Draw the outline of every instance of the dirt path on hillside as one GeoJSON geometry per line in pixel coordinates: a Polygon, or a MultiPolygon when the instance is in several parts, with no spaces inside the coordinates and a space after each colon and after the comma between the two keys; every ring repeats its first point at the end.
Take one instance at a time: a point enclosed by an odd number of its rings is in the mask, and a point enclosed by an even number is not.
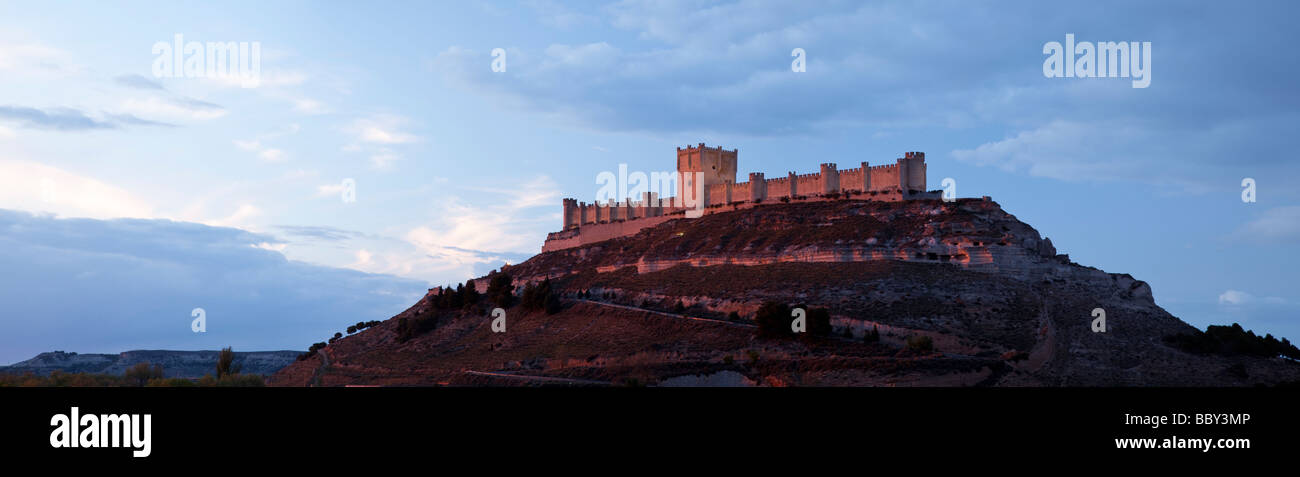
{"type": "Polygon", "coordinates": [[[753,325],[722,320],[703,318],[665,312],[624,305],[615,304],[584,299],[576,299],[579,301],[597,305],[618,308],[632,311],[649,313],[672,318],[714,323],[747,328],[756,328],[757,326],[753,325]]]}
{"type": "Polygon", "coordinates": [[[313,374],[309,380],[309,386],[314,387],[320,386],[323,375],[327,372],[329,364],[329,357],[325,349],[318,350],[318,355],[321,359],[322,363],[319,367],[313,370],[313,374]]]}
{"type": "Polygon", "coordinates": [[[566,384],[597,385],[604,386],[608,386],[612,383],[602,381],[578,379],[516,374],[505,372],[487,372],[467,370],[463,372],[469,375],[511,379],[536,382],[566,384]]]}

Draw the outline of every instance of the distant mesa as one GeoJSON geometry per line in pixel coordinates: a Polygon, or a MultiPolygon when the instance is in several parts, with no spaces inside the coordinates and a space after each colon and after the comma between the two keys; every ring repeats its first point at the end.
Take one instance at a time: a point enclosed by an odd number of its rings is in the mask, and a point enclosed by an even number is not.
{"type": "MultiPolygon", "coordinates": [[[[203,351],[134,350],[115,354],[100,354],[57,351],[41,353],[30,359],[7,366],[0,366],[0,373],[11,374],[31,373],[40,376],[48,376],[51,372],[104,374],[120,376],[132,366],[143,362],[162,366],[165,378],[181,378],[196,379],[213,372],[218,360],[219,350],[203,351]]],[[[234,364],[240,367],[242,374],[271,375],[294,361],[301,351],[261,351],[257,352],[235,352],[234,364]]]]}

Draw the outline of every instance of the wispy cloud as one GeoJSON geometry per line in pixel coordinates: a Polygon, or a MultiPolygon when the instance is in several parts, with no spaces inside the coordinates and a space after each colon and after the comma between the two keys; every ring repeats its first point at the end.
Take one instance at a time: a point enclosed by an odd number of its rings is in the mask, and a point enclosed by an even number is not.
{"type": "Polygon", "coordinates": [[[17,106],[0,106],[0,120],[7,120],[23,128],[63,131],[78,131],[116,129],[125,126],[158,126],[169,127],[175,125],[143,119],[131,114],[104,114],[97,118],[77,109],[60,107],[45,109],[17,106]]]}
{"type": "Polygon", "coordinates": [[[379,115],[371,117],[355,119],[347,129],[353,134],[358,141],[374,144],[388,145],[407,144],[419,141],[420,137],[401,130],[410,121],[404,117],[393,115],[379,115]]]}
{"type": "Polygon", "coordinates": [[[268,162],[280,162],[288,159],[288,154],[283,150],[279,148],[271,146],[267,141],[296,134],[302,129],[298,124],[293,123],[272,131],[264,133],[258,135],[256,139],[237,139],[232,141],[235,146],[242,150],[255,153],[258,158],[268,162]]]}
{"type": "Polygon", "coordinates": [[[127,75],[121,75],[114,78],[114,82],[125,87],[148,90],[161,91],[165,91],[165,88],[159,83],[137,74],[129,74],[127,75]]]}
{"type": "Polygon", "coordinates": [[[1265,211],[1252,220],[1244,224],[1231,234],[1230,238],[1253,243],[1271,243],[1300,244],[1300,206],[1283,206],[1272,208],[1265,211]]]}
{"type": "Polygon", "coordinates": [[[1279,297],[1258,297],[1246,292],[1231,289],[1225,291],[1218,296],[1218,304],[1231,306],[1264,304],[1273,305],[1281,305],[1286,304],[1286,300],[1279,297]]]}

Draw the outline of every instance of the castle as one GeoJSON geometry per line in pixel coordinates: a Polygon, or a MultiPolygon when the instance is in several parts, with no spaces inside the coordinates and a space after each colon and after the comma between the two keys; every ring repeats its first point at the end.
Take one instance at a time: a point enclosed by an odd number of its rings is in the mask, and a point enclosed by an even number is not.
{"type": "Polygon", "coordinates": [[[761,173],[749,173],[749,181],[737,183],[738,149],[729,150],[700,143],[696,146],[678,147],[676,181],[679,196],[661,199],[655,192],[643,192],[638,200],[627,199],[589,204],[570,198],[563,199],[563,227],[561,231],[548,234],[542,252],[566,249],[630,235],[672,219],[697,217],[701,214],[748,208],[766,201],[791,202],[829,200],[858,195],[867,200],[894,201],[940,197],[940,191],[926,191],[926,166],[923,152],[908,152],[892,164],[873,166],[861,161],[859,168],[839,170],[835,163],[822,163],[818,173],[800,174],[790,172],[784,177],[768,179],[761,173]]]}

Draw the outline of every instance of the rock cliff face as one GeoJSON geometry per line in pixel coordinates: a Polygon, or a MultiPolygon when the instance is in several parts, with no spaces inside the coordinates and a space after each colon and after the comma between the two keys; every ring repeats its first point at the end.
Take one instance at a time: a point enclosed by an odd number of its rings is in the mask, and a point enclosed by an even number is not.
{"type": "Polygon", "coordinates": [[[395,319],[326,347],[324,356],[295,363],[272,379],[279,384],[400,384],[619,383],[731,382],[764,385],[926,385],[1077,386],[1148,385],[1207,386],[1273,384],[1300,379],[1300,365],[1287,359],[1191,354],[1166,344],[1165,337],[1197,330],[1157,306],[1148,285],[1125,274],[1114,274],[1073,263],[1038,232],[989,200],[878,202],[849,200],[770,205],[666,222],[627,237],[541,254],[504,270],[519,286],[547,279],[564,299],[565,308],[553,316],[511,308],[509,333],[492,334],[485,304],[466,312],[438,312],[426,297],[398,318],[434,317],[437,329],[407,342],[396,339],[395,319]],[[754,338],[753,317],[764,300],[829,310],[835,337],[819,341],[778,341],[754,338]],[[919,351],[904,345],[909,337],[930,336],[935,351],[919,351]],[[1097,312],[1105,314],[1105,332],[1092,331],[1097,312]],[[872,330],[879,332],[879,342],[862,340],[872,330]]]}
{"type": "Polygon", "coordinates": [[[675,220],[644,231],[637,235],[544,254],[509,270],[518,278],[562,275],[590,265],[603,272],[634,265],[639,273],[661,271],[676,265],[705,266],[722,264],[757,265],[785,262],[861,262],[891,260],[921,263],[953,264],[965,269],[1026,278],[1036,273],[1048,273],[1069,261],[1064,257],[1057,257],[1051,242],[989,200],[968,199],[947,203],[935,199],[899,202],[858,201],[850,200],[793,204],[771,204],[737,212],[707,215],[703,218],[675,220]]]}

